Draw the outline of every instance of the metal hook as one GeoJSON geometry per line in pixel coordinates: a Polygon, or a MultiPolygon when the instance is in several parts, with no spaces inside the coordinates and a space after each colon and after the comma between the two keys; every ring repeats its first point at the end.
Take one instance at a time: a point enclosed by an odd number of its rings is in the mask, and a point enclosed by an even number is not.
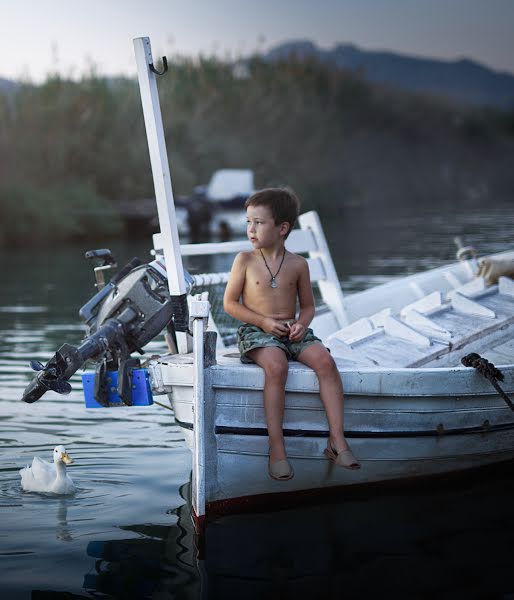
{"type": "Polygon", "coordinates": [[[163,64],[163,68],[162,72],[160,72],[154,67],[153,63],[150,63],[149,66],[150,70],[154,73],[159,76],[165,74],[168,70],[168,65],[167,60],[165,56],[163,56],[162,59],[163,64]]]}

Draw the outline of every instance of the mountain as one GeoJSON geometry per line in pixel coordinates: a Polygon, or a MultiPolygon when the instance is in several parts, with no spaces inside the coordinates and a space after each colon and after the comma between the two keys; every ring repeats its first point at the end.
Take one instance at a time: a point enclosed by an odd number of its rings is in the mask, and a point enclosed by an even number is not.
{"type": "Polygon", "coordinates": [[[0,79],[0,93],[10,93],[19,85],[15,82],[7,79],[1,78],[0,79]]]}
{"type": "Polygon", "coordinates": [[[495,71],[471,60],[465,59],[454,61],[447,61],[402,55],[385,51],[367,51],[350,44],[340,44],[329,50],[321,49],[310,41],[300,40],[285,43],[275,47],[264,56],[264,60],[273,61],[285,59],[294,56],[300,60],[312,58],[337,67],[357,71],[368,81],[386,84],[406,90],[431,94],[445,98],[458,103],[479,106],[492,106],[502,109],[514,109],[514,75],[495,71]]]}

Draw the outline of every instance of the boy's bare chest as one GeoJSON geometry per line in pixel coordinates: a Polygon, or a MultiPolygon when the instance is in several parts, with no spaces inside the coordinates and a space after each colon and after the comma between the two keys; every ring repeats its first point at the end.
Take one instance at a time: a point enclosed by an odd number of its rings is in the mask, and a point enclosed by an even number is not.
{"type": "Polygon", "coordinates": [[[246,272],[245,287],[258,291],[264,291],[275,287],[290,290],[296,290],[298,281],[298,271],[292,264],[288,265],[284,264],[277,273],[278,265],[269,265],[269,271],[264,264],[261,264],[257,261],[249,265],[246,272]],[[272,276],[274,276],[274,286],[272,286],[272,276]]]}

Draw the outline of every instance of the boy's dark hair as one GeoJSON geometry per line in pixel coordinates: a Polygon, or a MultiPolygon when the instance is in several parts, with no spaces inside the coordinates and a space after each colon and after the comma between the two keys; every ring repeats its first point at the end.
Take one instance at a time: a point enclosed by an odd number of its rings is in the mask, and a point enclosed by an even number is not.
{"type": "Polygon", "coordinates": [[[290,229],[286,236],[286,239],[294,226],[299,214],[300,203],[294,192],[288,188],[266,188],[256,192],[245,201],[245,209],[251,206],[265,206],[269,208],[276,226],[287,221],[290,225],[290,229]]]}

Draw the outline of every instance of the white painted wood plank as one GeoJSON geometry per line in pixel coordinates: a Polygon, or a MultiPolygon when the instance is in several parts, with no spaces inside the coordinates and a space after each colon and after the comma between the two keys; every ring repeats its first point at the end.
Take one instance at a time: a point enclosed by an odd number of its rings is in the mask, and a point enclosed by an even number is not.
{"type": "Polygon", "coordinates": [[[497,291],[497,293],[485,295],[480,298],[480,304],[493,311],[498,319],[509,319],[514,313],[514,297],[500,295],[497,291]]]}
{"type": "Polygon", "coordinates": [[[369,317],[375,328],[380,327],[384,327],[385,319],[391,315],[392,311],[390,307],[388,307],[374,314],[369,317]]]}
{"type": "Polygon", "coordinates": [[[329,344],[332,339],[337,339],[342,341],[347,344],[351,344],[368,337],[374,333],[375,329],[370,319],[366,318],[362,318],[344,327],[326,339],[329,344]]]}
{"type": "Polygon", "coordinates": [[[321,259],[326,277],[318,283],[323,301],[330,309],[336,315],[340,328],[349,323],[344,304],[344,299],[340,284],[324,234],[321,225],[318,215],[313,211],[300,215],[299,220],[301,228],[312,232],[316,243],[316,248],[308,252],[311,259],[321,259]]]}
{"type": "Polygon", "coordinates": [[[494,363],[497,367],[501,365],[512,364],[514,363],[514,339],[511,339],[503,343],[497,345],[492,348],[485,351],[482,355],[488,360],[494,363]]]}
{"type": "MultiPolygon", "coordinates": [[[[162,247],[166,263],[169,290],[171,295],[183,295],[186,291],[175,211],[169,166],[155,74],[150,71],[149,64],[153,63],[150,41],[148,37],[141,37],[133,40],[137,66],[139,84],[154,184],[160,228],[163,235],[162,240],[162,247]]],[[[187,352],[188,348],[187,334],[183,332],[177,332],[177,340],[179,352],[187,352]]]]}
{"type": "Polygon", "coordinates": [[[482,277],[477,277],[472,280],[462,285],[455,290],[465,296],[469,298],[474,298],[478,294],[486,289],[485,279],[482,277]]]}
{"type": "Polygon", "coordinates": [[[496,318],[495,312],[487,308],[479,303],[464,296],[456,290],[448,293],[452,306],[457,311],[470,315],[487,317],[492,318],[496,318]]]}
{"type": "Polygon", "coordinates": [[[433,357],[439,354],[446,352],[447,346],[435,341],[433,341],[431,346],[424,346],[416,344],[404,339],[384,334],[385,335],[363,342],[359,350],[378,365],[385,368],[401,368],[408,367],[411,363],[426,360],[427,356],[433,357]]]}
{"type": "Polygon", "coordinates": [[[428,347],[432,344],[430,338],[416,330],[412,327],[390,315],[384,319],[384,328],[386,333],[391,336],[399,338],[423,347],[428,347]]]}
{"type": "MultiPolygon", "coordinates": [[[[235,241],[191,244],[181,244],[181,256],[194,256],[216,254],[235,254],[239,252],[252,250],[253,246],[249,240],[239,240],[235,241]]],[[[305,253],[316,249],[316,243],[312,231],[308,230],[294,229],[290,234],[286,241],[286,247],[290,252],[299,253],[305,253]]],[[[153,234],[153,246],[156,251],[162,250],[163,239],[161,233],[153,234]]]]}
{"type": "Polygon", "coordinates": [[[308,267],[311,281],[316,281],[320,285],[327,280],[327,275],[325,271],[323,262],[318,258],[307,258],[308,267]]]}
{"type": "Polygon", "coordinates": [[[194,357],[192,399],[194,423],[194,438],[192,476],[192,497],[193,507],[197,516],[205,515],[206,502],[205,493],[205,452],[204,441],[205,437],[204,408],[204,394],[205,390],[204,379],[204,319],[209,313],[209,303],[194,299],[191,304],[191,310],[193,334],[193,359],[194,357]]]}
{"type": "Polygon", "coordinates": [[[463,282],[458,278],[456,274],[451,271],[448,271],[443,274],[452,287],[456,289],[462,286],[463,282]]]}
{"type": "Polygon", "coordinates": [[[358,347],[353,347],[346,343],[340,339],[333,338],[325,344],[330,348],[331,353],[334,358],[349,361],[355,364],[372,367],[377,364],[371,360],[362,353],[358,347]]]}
{"type": "Polygon", "coordinates": [[[414,310],[422,314],[424,314],[436,308],[440,308],[442,305],[442,295],[440,291],[435,291],[414,302],[408,304],[401,309],[400,314],[403,317],[409,310],[414,310]]]}
{"type": "Polygon", "coordinates": [[[451,332],[444,328],[439,326],[431,319],[422,314],[415,309],[411,309],[405,313],[404,318],[407,324],[419,329],[423,332],[426,332],[429,336],[444,340],[449,340],[452,336],[451,332]]]}

